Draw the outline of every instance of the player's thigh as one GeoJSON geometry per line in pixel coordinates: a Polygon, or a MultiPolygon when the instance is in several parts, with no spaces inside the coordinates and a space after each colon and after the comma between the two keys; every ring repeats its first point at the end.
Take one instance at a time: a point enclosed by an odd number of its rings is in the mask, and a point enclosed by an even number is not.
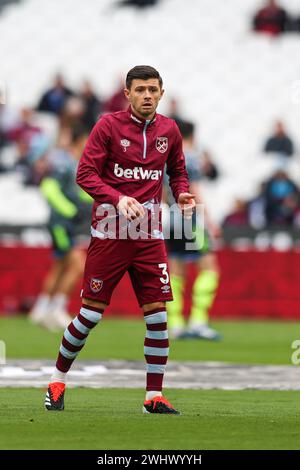
{"type": "Polygon", "coordinates": [[[82,297],[109,304],[113,292],[118,283],[128,269],[132,258],[132,243],[127,240],[122,240],[100,239],[93,236],[88,249],[84,272],[82,297]]]}
{"type": "Polygon", "coordinates": [[[212,252],[205,252],[201,257],[198,262],[199,266],[200,269],[205,270],[214,271],[218,273],[220,272],[220,270],[218,260],[216,254],[212,252]]]}
{"type": "Polygon", "coordinates": [[[150,240],[145,241],[137,241],[137,247],[129,273],[134,290],[140,306],[155,302],[165,302],[173,299],[170,283],[170,276],[165,245],[163,240],[150,240]]]}

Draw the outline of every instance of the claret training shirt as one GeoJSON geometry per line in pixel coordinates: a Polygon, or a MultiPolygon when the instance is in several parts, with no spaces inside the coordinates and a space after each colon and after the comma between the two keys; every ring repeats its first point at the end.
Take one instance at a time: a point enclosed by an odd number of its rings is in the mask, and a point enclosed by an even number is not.
{"type": "Polygon", "coordinates": [[[79,164],[77,174],[77,182],[94,200],[92,223],[92,235],[97,236],[96,231],[100,219],[98,207],[109,205],[116,207],[121,196],[130,196],[138,200],[145,208],[150,209],[152,204],[159,205],[161,201],[164,169],[165,165],[169,179],[169,183],[176,201],[180,193],[189,191],[188,175],[185,166],[185,161],[182,149],[182,139],[176,123],[171,119],[157,113],[151,121],[137,118],[130,108],[126,111],[122,111],[102,116],[93,129],[89,137],[79,164]]]}

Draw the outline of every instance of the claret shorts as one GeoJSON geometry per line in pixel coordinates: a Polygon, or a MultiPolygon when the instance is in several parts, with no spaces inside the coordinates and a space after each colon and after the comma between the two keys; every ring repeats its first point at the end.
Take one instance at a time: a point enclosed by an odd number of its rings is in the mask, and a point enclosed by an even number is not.
{"type": "Polygon", "coordinates": [[[169,301],[173,300],[168,267],[166,249],[164,240],[159,239],[143,240],[135,240],[101,239],[96,237],[92,237],[88,250],[85,268],[83,283],[82,297],[95,300],[109,304],[113,291],[125,273],[128,271],[139,305],[155,302],[169,301]]]}

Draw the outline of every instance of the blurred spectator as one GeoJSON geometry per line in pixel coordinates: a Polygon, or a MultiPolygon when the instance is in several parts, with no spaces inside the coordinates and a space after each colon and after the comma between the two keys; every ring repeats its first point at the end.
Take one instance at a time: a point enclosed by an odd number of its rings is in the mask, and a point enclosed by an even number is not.
{"type": "Polygon", "coordinates": [[[0,103],[0,151],[5,144],[5,137],[4,130],[2,124],[2,116],[4,113],[5,106],[4,105],[0,103]]]}
{"type": "Polygon", "coordinates": [[[3,132],[0,127],[0,150],[2,146],[3,147],[5,143],[5,137],[3,132]]]}
{"type": "Polygon", "coordinates": [[[60,121],[60,126],[63,130],[65,128],[72,129],[80,129],[82,130],[85,111],[86,110],[85,105],[83,99],[77,96],[72,96],[67,99],[65,103],[64,107],[61,112],[60,121]]]}
{"type": "Polygon", "coordinates": [[[11,142],[17,143],[25,140],[29,142],[34,135],[41,132],[40,128],[32,123],[32,119],[34,114],[33,110],[29,108],[22,108],[20,114],[20,120],[16,123],[14,127],[10,128],[6,133],[6,141],[11,142]]]}
{"type": "Polygon", "coordinates": [[[258,230],[264,228],[266,225],[266,199],[265,195],[266,189],[266,182],[263,182],[260,187],[260,191],[258,195],[254,198],[248,202],[248,213],[249,223],[251,227],[258,230]]]}
{"type": "Polygon", "coordinates": [[[239,227],[249,225],[253,228],[259,230],[266,227],[277,225],[292,226],[293,224],[297,226],[300,224],[300,192],[297,186],[288,176],[283,170],[277,170],[274,174],[268,181],[262,183],[259,194],[247,203],[247,202],[237,198],[234,203],[234,207],[232,211],[224,220],[222,225],[224,228],[229,227],[239,227]]]}
{"type": "Polygon", "coordinates": [[[31,165],[29,157],[30,151],[30,141],[24,139],[19,141],[16,145],[10,147],[13,153],[15,158],[13,163],[10,167],[6,168],[6,171],[15,171],[21,175],[21,180],[26,184],[31,179],[30,174],[31,176],[31,165]]]}
{"type": "Polygon", "coordinates": [[[298,34],[300,31],[300,16],[299,16],[295,18],[293,18],[291,19],[290,30],[293,31],[297,32],[298,34]]]}
{"type": "Polygon", "coordinates": [[[253,22],[253,29],[257,32],[274,36],[276,36],[283,33],[286,29],[287,20],[288,16],[286,11],[274,0],[267,0],[266,5],[257,12],[254,17],[253,22]]]}
{"type": "Polygon", "coordinates": [[[0,129],[4,136],[11,129],[15,127],[16,127],[19,122],[20,118],[20,114],[19,110],[16,110],[11,108],[7,105],[0,104],[0,129]]]}
{"type": "MultiPolygon", "coordinates": [[[[177,123],[178,127],[183,139],[185,148],[184,153],[185,153],[186,163],[187,167],[193,166],[196,174],[200,172],[201,178],[206,178],[210,180],[214,180],[218,178],[219,172],[217,167],[208,151],[205,150],[196,146],[194,137],[195,131],[195,125],[191,122],[180,119],[182,118],[177,118],[177,123]]],[[[176,117],[176,113],[174,116],[176,117]]]]}
{"type": "Polygon", "coordinates": [[[179,130],[182,136],[183,142],[183,149],[185,157],[186,166],[189,170],[189,177],[191,184],[195,180],[199,181],[202,176],[200,172],[200,157],[195,145],[195,141],[194,137],[195,131],[195,126],[192,122],[186,121],[181,121],[179,124],[179,130]]]}
{"type": "MultiPolygon", "coordinates": [[[[20,173],[25,181],[28,177],[29,164],[28,159],[29,149],[32,139],[41,134],[41,128],[34,124],[34,113],[32,109],[28,108],[24,108],[17,114],[15,114],[13,119],[9,121],[8,125],[3,125],[2,131],[3,145],[5,145],[5,149],[6,157],[3,162],[1,157],[0,167],[0,171],[9,171],[14,170],[20,173]],[[7,161],[7,156],[9,157],[7,161]]],[[[3,152],[0,156],[3,157],[3,152]]]]}
{"type": "Polygon", "coordinates": [[[121,81],[118,88],[112,96],[106,100],[103,106],[103,111],[107,113],[110,113],[119,111],[127,109],[128,105],[128,102],[124,94],[124,89],[125,85],[124,85],[123,81],[121,81]]]}
{"type": "Polygon", "coordinates": [[[294,217],[293,224],[299,231],[300,229],[300,204],[295,212],[294,217]]]}
{"type": "Polygon", "coordinates": [[[46,91],[42,96],[37,107],[37,111],[43,111],[53,113],[59,115],[63,108],[68,97],[75,95],[65,84],[63,76],[58,73],[55,78],[53,87],[46,91]]]}
{"type": "Polygon", "coordinates": [[[281,157],[291,157],[294,152],[294,145],[291,139],[287,134],[284,125],[281,121],[277,121],[275,127],[275,132],[266,142],[264,149],[265,152],[275,153],[281,157]]]}
{"type": "Polygon", "coordinates": [[[299,205],[299,190],[297,186],[288,176],[283,170],[278,170],[266,184],[265,194],[266,206],[266,217],[268,225],[275,225],[279,224],[290,225],[292,224],[299,205]]]}
{"type": "Polygon", "coordinates": [[[167,114],[167,116],[175,121],[179,128],[180,129],[185,123],[186,122],[181,115],[180,110],[179,112],[179,107],[177,99],[173,98],[172,98],[169,103],[169,109],[166,114],[167,114]]]}
{"type": "Polygon", "coordinates": [[[144,8],[156,5],[157,4],[159,0],[119,0],[118,4],[121,6],[134,6],[140,8],[144,8]]]}
{"type": "Polygon", "coordinates": [[[32,138],[28,146],[20,149],[23,153],[22,158],[20,156],[15,168],[18,171],[22,171],[23,175],[23,181],[25,185],[39,186],[42,180],[45,176],[49,170],[48,153],[50,146],[50,140],[46,136],[42,134],[38,134],[32,138]]]}
{"type": "Polygon", "coordinates": [[[216,180],[219,176],[219,171],[216,165],[213,161],[211,156],[208,151],[204,150],[201,155],[200,160],[201,173],[208,179],[211,180],[216,180]]]}
{"type": "Polygon", "coordinates": [[[82,118],[82,123],[89,133],[97,121],[102,111],[102,103],[93,88],[91,84],[87,79],[82,84],[82,86],[80,91],[79,96],[82,100],[85,106],[84,112],[82,118]]]}
{"type": "Polygon", "coordinates": [[[231,212],[225,218],[222,224],[222,227],[239,227],[248,225],[248,214],[247,205],[246,201],[245,201],[241,199],[236,199],[234,202],[233,208],[231,212]]]}

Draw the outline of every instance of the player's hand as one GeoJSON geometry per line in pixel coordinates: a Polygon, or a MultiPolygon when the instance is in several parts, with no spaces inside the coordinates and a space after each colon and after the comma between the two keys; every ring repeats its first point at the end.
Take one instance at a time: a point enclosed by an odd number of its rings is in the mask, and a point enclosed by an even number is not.
{"type": "Polygon", "coordinates": [[[193,212],[196,205],[195,200],[195,195],[190,193],[181,193],[178,198],[178,202],[177,200],[178,205],[182,211],[185,219],[191,219],[192,217],[193,212]]]}
{"type": "Polygon", "coordinates": [[[122,197],[121,197],[117,206],[118,211],[126,218],[126,220],[132,221],[133,220],[140,217],[144,217],[145,213],[145,211],[143,207],[136,199],[131,197],[124,196],[122,197]]]}

